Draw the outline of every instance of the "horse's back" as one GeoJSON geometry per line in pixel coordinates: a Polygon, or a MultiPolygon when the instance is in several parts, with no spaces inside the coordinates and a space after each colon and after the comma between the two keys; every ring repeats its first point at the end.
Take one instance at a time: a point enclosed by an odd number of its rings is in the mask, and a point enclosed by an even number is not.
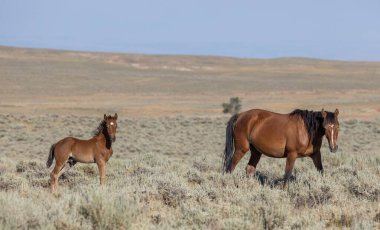
{"type": "Polygon", "coordinates": [[[71,137],[68,137],[64,138],[59,141],[55,144],[55,148],[58,149],[56,148],[61,148],[65,147],[66,148],[70,147],[71,149],[71,147],[75,142],[75,138],[71,137]]]}
{"type": "Polygon", "coordinates": [[[284,128],[288,123],[289,119],[287,114],[280,114],[269,111],[257,109],[253,109],[247,111],[240,114],[238,119],[236,123],[239,125],[247,127],[247,131],[250,132],[254,129],[253,128],[258,130],[265,129],[277,130],[280,128],[284,128]]]}

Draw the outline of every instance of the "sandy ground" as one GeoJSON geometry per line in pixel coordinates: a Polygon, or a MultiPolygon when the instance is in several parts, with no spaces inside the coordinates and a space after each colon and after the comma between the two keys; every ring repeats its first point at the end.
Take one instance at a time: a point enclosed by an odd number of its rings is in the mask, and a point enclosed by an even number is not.
{"type": "Polygon", "coordinates": [[[222,109],[221,104],[228,101],[230,97],[239,96],[242,101],[242,109],[261,108],[283,113],[289,112],[296,108],[314,110],[339,108],[343,119],[371,119],[380,116],[380,63],[341,62],[306,59],[284,59],[262,60],[207,57],[173,56],[154,56],[69,52],[44,50],[20,49],[0,47],[0,108],[3,113],[26,114],[73,114],[94,115],[100,113],[117,111],[121,116],[144,117],[187,115],[215,116],[220,114],[222,109]]]}

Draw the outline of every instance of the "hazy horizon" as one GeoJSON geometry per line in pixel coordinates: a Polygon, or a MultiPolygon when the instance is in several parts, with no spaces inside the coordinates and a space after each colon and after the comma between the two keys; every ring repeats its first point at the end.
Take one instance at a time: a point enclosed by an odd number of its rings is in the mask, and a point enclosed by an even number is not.
{"type": "Polygon", "coordinates": [[[357,2],[340,0],[332,2],[325,0],[317,2],[295,0],[284,2],[268,1],[264,2],[254,1],[241,1],[234,3],[227,1],[204,1],[178,2],[173,0],[152,2],[146,1],[112,1],[104,2],[87,0],[79,2],[71,0],[63,2],[52,2],[45,0],[39,0],[31,2],[5,0],[0,2],[0,45],[5,46],[103,52],[157,54],[204,55],[249,58],[265,58],[298,57],[338,60],[361,61],[380,61],[380,33],[378,29],[380,2],[368,1],[357,2]]]}

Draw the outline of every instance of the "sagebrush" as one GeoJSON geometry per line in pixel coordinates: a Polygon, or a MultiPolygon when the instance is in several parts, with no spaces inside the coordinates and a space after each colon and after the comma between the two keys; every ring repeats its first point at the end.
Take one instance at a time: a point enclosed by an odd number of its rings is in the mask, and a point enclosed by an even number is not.
{"type": "Polygon", "coordinates": [[[346,228],[375,229],[380,227],[380,191],[379,176],[380,159],[378,135],[380,120],[364,121],[351,120],[342,122],[339,142],[340,150],[335,154],[330,154],[324,139],[322,154],[325,171],[323,177],[315,170],[311,159],[305,158],[296,160],[294,176],[287,191],[282,190],[280,181],[284,170],[284,159],[262,158],[255,178],[246,178],[244,172],[249,154],[242,160],[233,174],[221,174],[221,156],[224,146],[224,132],[228,116],[213,117],[166,117],[158,118],[120,119],[117,140],[114,144],[114,154],[108,165],[108,185],[100,189],[96,164],[78,164],[60,178],[60,193],[56,196],[50,193],[48,181],[50,171],[44,164],[51,143],[64,136],[70,135],[87,138],[99,121],[96,117],[78,116],[26,116],[0,115],[0,151],[3,155],[0,159],[0,226],[4,229],[26,228],[43,229],[146,229],[156,228],[167,229],[189,228],[196,229],[304,229],[346,228]]]}

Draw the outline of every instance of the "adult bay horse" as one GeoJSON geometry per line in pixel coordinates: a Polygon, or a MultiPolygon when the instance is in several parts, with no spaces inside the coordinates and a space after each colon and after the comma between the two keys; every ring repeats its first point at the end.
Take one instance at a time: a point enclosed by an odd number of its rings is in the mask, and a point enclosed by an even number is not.
{"type": "Polygon", "coordinates": [[[251,154],[246,170],[248,176],[254,174],[258,163],[262,154],[270,157],[279,158],[287,158],[286,163],[283,188],[287,187],[288,180],[291,174],[296,158],[301,157],[311,157],[316,168],[321,172],[323,172],[320,150],[324,134],[328,141],[329,147],[331,152],[336,152],[338,148],[338,136],[339,126],[338,117],[339,111],[337,108],[334,113],[325,111],[317,112],[297,109],[288,114],[280,114],[264,110],[254,109],[239,114],[233,115],[228,122],[226,130],[226,142],[224,154],[224,172],[232,172],[240,160],[249,149],[251,154]]]}
{"type": "Polygon", "coordinates": [[[59,141],[51,146],[47,162],[46,164],[48,168],[52,165],[54,158],[56,162],[55,166],[51,174],[51,189],[53,193],[58,190],[58,179],[63,172],[74,166],[77,162],[86,163],[96,163],[98,167],[100,176],[100,183],[101,185],[105,184],[106,178],[106,163],[113,154],[112,144],[116,139],[117,120],[118,116],[116,113],[114,116],[104,114],[104,118],[97,128],[94,132],[94,136],[88,140],[82,140],[71,137],[67,137],[59,141]]]}

